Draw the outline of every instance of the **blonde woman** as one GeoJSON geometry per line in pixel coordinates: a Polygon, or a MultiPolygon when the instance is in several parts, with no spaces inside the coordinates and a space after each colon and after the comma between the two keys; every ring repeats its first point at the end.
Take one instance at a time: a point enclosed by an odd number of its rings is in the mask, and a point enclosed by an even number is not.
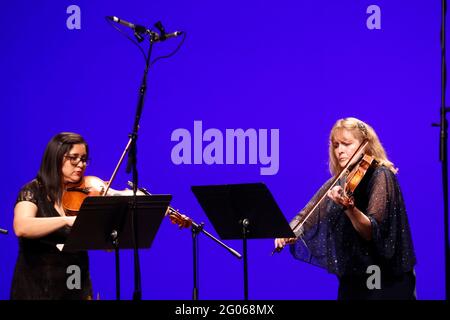
{"type": "Polygon", "coordinates": [[[351,200],[345,194],[341,180],[328,192],[327,196],[310,215],[296,235],[296,239],[275,239],[275,248],[281,248],[290,243],[290,250],[295,258],[324,268],[329,272],[337,275],[339,281],[338,300],[359,299],[363,300],[386,299],[416,299],[414,266],[416,262],[412,239],[404,202],[396,174],[397,170],[392,162],[388,160],[386,153],[377,135],[371,126],[356,118],[345,118],[337,121],[331,130],[329,149],[329,168],[332,176],[320,189],[307,205],[291,222],[292,227],[296,226],[311,209],[313,205],[330,187],[332,182],[345,166],[362,143],[368,141],[364,153],[374,157],[376,161],[371,166],[356,189],[351,200]]]}

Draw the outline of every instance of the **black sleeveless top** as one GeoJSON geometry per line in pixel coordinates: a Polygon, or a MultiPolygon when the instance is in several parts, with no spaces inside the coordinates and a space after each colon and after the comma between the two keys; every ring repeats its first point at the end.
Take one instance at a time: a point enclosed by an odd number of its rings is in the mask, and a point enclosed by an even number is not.
{"type": "MultiPolygon", "coordinates": [[[[24,238],[19,238],[19,250],[11,287],[10,297],[14,300],[22,299],[33,300],[41,299],[48,300],[60,299],[71,300],[91,299],[92,295],[92,287],[90,279],[88,256],[87,252],[79,252],[73,253],[61,252],[55,245],[64,243],[70,231],[70,227],[65,226],[43,237],[34,239],[24,238]],[[79,273],[79,279],[76,278],[79,273]]],[[[35,217],[60,217],[52,202],[48,200],[44,190],[36,179],[23,186],[15,202],[28,201],[33,203],[39,208],[35,217]]]]}

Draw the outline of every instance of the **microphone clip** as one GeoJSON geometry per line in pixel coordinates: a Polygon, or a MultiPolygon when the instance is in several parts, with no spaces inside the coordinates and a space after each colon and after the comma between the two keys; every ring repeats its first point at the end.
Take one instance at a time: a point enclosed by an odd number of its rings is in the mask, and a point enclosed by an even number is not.
{"type": "Polygon", "coordinates": [[[166,32],[164,27],[161,22],[160,20],[153,25],[159,30],[160,33],[161,34],[157,35],[157,39],[154,40],[156,41],[162,41],[166,40],[166,32]]]}
{"type": "Polygon", "coordinates": [[[137,41],[140,43],[144,40],[144,37],[140,34],[142,33],[138,32],[135,28],[134,33],[134,35],[137,41]]]}

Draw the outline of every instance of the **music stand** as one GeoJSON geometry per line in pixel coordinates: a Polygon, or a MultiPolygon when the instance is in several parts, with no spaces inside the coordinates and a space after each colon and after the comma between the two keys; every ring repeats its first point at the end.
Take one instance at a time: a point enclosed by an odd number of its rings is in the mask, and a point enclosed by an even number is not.
{"type": "MultiPolygon", "coordinates": [[[[99,197],[88,197],[84,200],[70,233],[61,251],[99,250],[115,250],[116,276],[116,299],[120,301],[120,272],[119,249],[134,249],[134,239],[132,229],[131,213],[133,201],[133,196],[101,196],[99,197]]],[[[150,247],[168,208],[172,197],[171,195],[153,195],[149,196],[137,196],[136,209],[138,222],[136,231],[137,235],[137,248],[148,248],[150,247]]]]}
{"type": "Polygon", "coordinates": [[[287,221],[266,185],[262,183],[249,183],[245,184],[212,185],[206,186],[192,186],[191,189],[198,201],[219,235],[221,239],[231,240],[234,239],[243,239],[244,272],[244,299],[248,301],[248,273],[247,250],[247,239],[282,238],[293,238],[295,236],[287,221]]]}

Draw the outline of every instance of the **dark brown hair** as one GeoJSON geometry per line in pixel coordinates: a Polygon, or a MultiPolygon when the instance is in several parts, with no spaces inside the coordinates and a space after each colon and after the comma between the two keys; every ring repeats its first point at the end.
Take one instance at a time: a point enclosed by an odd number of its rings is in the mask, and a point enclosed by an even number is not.
{"type": "Polygon", "coordinates": [[[53,137],[48,144],[44,153],[39,171],[37,177],[38,181],[44,189],[50,200],[55,203],[60,203],[62,196],[62,170],[63,158],[71,149],[76,144],[84,144],[86,148],[86,152],[88,153],[88,145],[82,136],[78,134],[69,132],[62,132],[53,137]]]}

